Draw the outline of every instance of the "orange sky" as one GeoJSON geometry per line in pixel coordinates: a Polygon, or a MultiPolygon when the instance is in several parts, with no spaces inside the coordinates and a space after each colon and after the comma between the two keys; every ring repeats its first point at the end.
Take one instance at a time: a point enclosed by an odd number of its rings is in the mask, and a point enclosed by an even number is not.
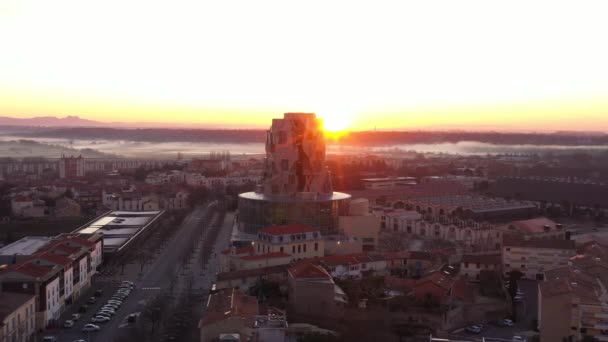
{"type": "Polygon", "coordinates": [[[240,127],[268,127],[270,119],[290,111],[317,112],[331,128],[368,129],[456,128],[463,129],[546,130],[608,130],[608,46],[605,42],[607,1],[398,1],[169,1],[0,0],[0,115],[20,117],[77,115],[98,121],[153,122],[240,127]]]}

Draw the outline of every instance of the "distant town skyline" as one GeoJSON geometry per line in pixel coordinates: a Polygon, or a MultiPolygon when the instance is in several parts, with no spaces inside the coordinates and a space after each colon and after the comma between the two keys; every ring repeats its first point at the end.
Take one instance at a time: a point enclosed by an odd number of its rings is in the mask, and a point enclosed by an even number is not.
{"type": "Polygon", "coordinates": [[[271,119],[285,112],[316,112],[330,130],[371,130],[446,129],[523,131],[608,131],[608,47],[601,43],[608,26],[602,15],[608,11],[608,4],[600,1],[579,3],[547,1],[498,3],[485,1],[443,2],[308,2],[296,4],[274,1],[226,3],[222,2],[114,1],[85,2],[62,0],[47,2],[5,0],[0,3],[0,116],[20,117],[77,115],[81,118],[104,122],[144,123],[179,126],[246,128],[267,128],[271,119]]]}

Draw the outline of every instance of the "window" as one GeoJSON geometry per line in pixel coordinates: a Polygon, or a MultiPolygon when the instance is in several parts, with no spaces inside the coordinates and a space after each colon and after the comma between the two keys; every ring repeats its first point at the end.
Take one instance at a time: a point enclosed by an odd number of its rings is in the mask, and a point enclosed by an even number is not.
{"type": "Polygon", "coordinates": [[[303,252],[306,253],[307,249],[307,244],[304,244],[303,247],[303,252]]]}
{"type": "Polygon", "coordinates": [[[510,251],[510,248],[506,248],[506,251],[510,251]]]}
{"type": "Polygon", "coordinates": [[[505,264],[505,267],[510,267],[510,264],[505,264]]]}
{"type": "Polygon", "coordinates": [[[298,245],[297,247],[298,251],[296,252],[301,253],[301,245],[298,245]]]}
{"type": "Polygon", "coordinates": [[[523,264],[522,263],[521,268],[525,268],[525,265],[523,264]]]}
{"type": "Polygon", "coordinates": [[[296,249],[295,245],[293,246],[292,247],[292,253],[295,253],[295,247],[296,249]]]}
{"type": "Polygon", "coordinates": [[[367,264],[366,263],[362,263],[362,269],[367,269],[367,264]]]}
{"type": "Polygon", "coordinates": [[[284,247],[280,247],[280,252],[284,252],[284,247]]]}
{"type": "Polygon", "coordinates": [[[316,241],[314,244],[314,250],[317,251],[318,251],[318,244],[316,241]]]}

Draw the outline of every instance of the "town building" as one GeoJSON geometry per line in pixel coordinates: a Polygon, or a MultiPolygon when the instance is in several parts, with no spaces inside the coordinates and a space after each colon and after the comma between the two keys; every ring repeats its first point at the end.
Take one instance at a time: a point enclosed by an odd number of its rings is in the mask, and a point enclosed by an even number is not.
{"type": "Polygon", "coordinates": [[[200,337],[200,342],[212,342],[217,341],[220,335],[229,333],[236,334],[239,338],[237,341],[247,340],[247,338],[253,335],[255,319],[259,312],[257,297],[249,296],[237,289],[231,288],[218,291],[209,295],[207,300],[204,317],[199,321],[200,337]]]}
{"type": "Polygon", "coordinates": [[[350,202],[349,211],[348,215],[339,216],[339,228],[340,232],[349,237],[352,237],[360,239],[362,243],[362,251],[373,251],[376,249],[381,226],[381,222],[379,217],[371,214],[369,208],[369,200],[360,198],[362,199],[355,199],[350,202]]]}
{"type": "Polygon", "coordinates": [[[367,178],[361,179],[362,184],[364,189],[370,190],[385,189],[393,189],[397,187],[411,186],[417,184],[416,178],[412,177],[386,177],[384,178],[367,178]]]}
{"type": "Polygon", "coordinates": [[[448,215],[455,216],[465,219],[484,220],[494,220],[518,218],[528,218],[537,214],[538,210],[535,204],[525,201],[508,200],[500,198],[490,198],[481,196],[459,195],[446,195],[411,199],[406,201],[406,207],[410,207],[419,212],[434,216],[448,215]]]}
{"type": "Polygon", "coordinates": [[[67,157],[63,155],[59,161],[58,170],[59,168],[59,177],[71,179],[83,177],[85,176],[85,162],[84,158],[80,155],[77,157],[71,156],[67,157]]]}
{"type": "Polygon", "coordinates": [[[330,174],[325,164],[325,142],[321,123],[313,113],[286,113],[282,119],[273,119],[272,125],[267,133],[265,166],[263,180],[256,191],[239,194],[239,206],[238,226],[240,231],[249,234],[256,234],[259,230],[273,225],[304,224],[317,228],[325,235],[338,233],[338,216],[347,214],[350,195],[333,191],[330,174]]]}
{"type": "Polygon", "coordinates": [[[557,268],[546,271],[544,275],[545,281],[538,283],[538,327],[540,332],[541,341],[560,341],[564,339],[577,341],[581,341],[585,337],[590,337],[598,341],[608,341],[608,337],[605,332],[608,326],[608,295],[606,291],[608,270],[608,264],[603,260],[590,256],[578,256],[579,260],[570,265],[557,268]],[[594,269],[587,269],[590,265],[594,269]]]}
{"type": "Polygon", "coordinates": [[[340,287],[334,282],[332,277],[323,267],[306,262],[302,262],[295,265],[288,270],[288,312],[295,315],[306,316],[339,318],[343,315],[345,306],[348,302],[346,295],[340,287]]]}
{"type": "Polygon", "coordinates": [[[0,292],[0,342],[28,342],[33,340],[37,331],[36,318],[36,296],[31,294],[27,294],[8,292],[0,292]]]}
{"type": "Polygon", "coordinates": [[[151,233],[160,221],[160,217],[164,214],[164,211],[111,211],[100,216],[91,222],[75,230],[74,233],[88,236],[94,234],[101,234],[103,237],[103,251],[104,257],[111,257],[123,251],[128,247],[137,245],[143,238],[151,233]]]}
{"type": "Polygon", "coordinates": [[[562,224],[557,223],[552,220],[545,217],[539,217],[533,219],[514,221],[508,224],[505,230],[517,236],[528,236],[531,238],[543,238],[566,239],[566,230],[562,224]]]}
{"type": "Polygon", "coordinates": [[[576,254],[575,246],[575,242],[571,240],[545,239],[534,239],[505,236],[502,248],[502,269],[506,276],[510,271],[519,271],[528,279],[532,279],[543,280],[545,270],[567,265],[570,258],[576,254]]]}
{"type": "Polygon", "coordinates": [[[221,272],[226,272],[282,265],[295,261],[308,258],[322,257],[324,254],[324,244],[325,242],[318,229],[303,225],[297,225],[274,226],[259,230],[256,240],[251,242],[251,246],[247,246],[243,248],[232,247],[222,252],[220,256],[220,268],[221,272]]]}
{"type": "Polygon", "coordinates": [[[502,274],[500,270],[502,259],[500,252],[494,252],[490,253],[463,254],[460,265],[460,271],[464,278],[471,280],[479,280],[481,271],[493,271],[502,274]]]}
{"type": "Polygon", "coordinates": [[[34,252],[26,257],[14,259],[15,262],[10,264],[0,272],[0,278],[1,290],[22,293],[36,296],[36,327],[45,328],[57,323],[60,315],[65,309],[66,305],[71,303],[89,288],[91,283],[91,278],[96,272],[96,268],[102,263],[101,244],[101,235],[92,235],[87,238],[71,234],[60,234],[37,249],[36,243],[29,240],[20,240],[4,248],[0,253],[5,254],[22,246],[24,251],[34,252]]]}

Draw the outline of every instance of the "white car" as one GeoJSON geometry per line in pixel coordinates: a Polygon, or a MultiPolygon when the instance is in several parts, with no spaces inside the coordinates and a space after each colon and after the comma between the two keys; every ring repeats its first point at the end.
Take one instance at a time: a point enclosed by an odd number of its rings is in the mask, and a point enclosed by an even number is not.
{"type": "Polygon", "coordinates": [[[63,325],[64,328],[72,328],[74,325],[74,321],[70,320],[66,320],[63,325]]]}
{"type": "Polygon", "coordinates": [[[515,342],[526,342],[528,341],[524,338],[520,336],[513,336],[513,337],[512,341],[515,342]]]}
{"type": "Polygon", "coordinates": [[[74,321],[78,321],[81,316],[81,314],[75,313],[71,315],[71,320],[74,321]]]}
{"type": "Polygon", "coordinates": [[[477,326],[467,326],[465,329],[466,331],[471,333],[478,334],[481,332],[481,328],[477,326]]]}
{"type": "Polygon", "coordinates": [[[86,324],[82,329],[83,332],[95,332],[100,330],[100,327],[98,325],[90,324],[86,324]]]}
{"type": "Polygon", "coordinates": [[[110,320],[110,318],[106,316],[96,316],[92,318],[91,317],[91,322],[96,323],[104,323],[110,320]]]}
{"type": "Polygon", "coordinates": [[[121,282],[123,283],[121,284],[126,284],[132,286],[134,286],[134,283],[130,281],[125,280],[121,282]]]}
{"type": "Polygon", "coordinates": [[[514,322],[512,320],[508,319],[503,319],[500,323],[501,326],[512,327],[514,326],[514,322]]]}

